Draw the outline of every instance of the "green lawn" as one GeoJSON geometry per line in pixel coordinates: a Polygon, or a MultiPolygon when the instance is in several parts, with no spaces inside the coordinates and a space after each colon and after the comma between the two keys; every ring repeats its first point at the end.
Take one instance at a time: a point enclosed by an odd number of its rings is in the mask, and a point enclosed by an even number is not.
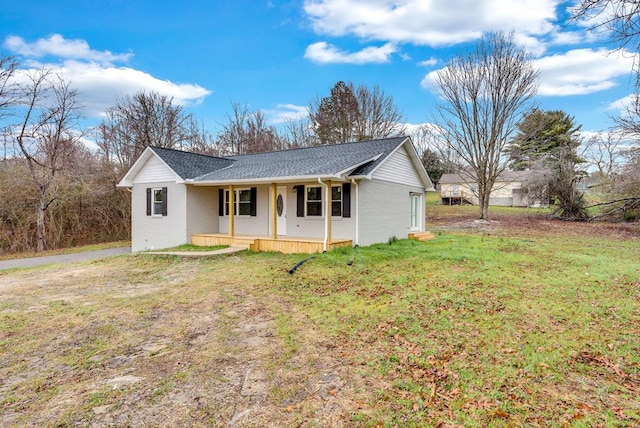
{"type": "Polygon", "coordinates": [[[366,366],[368,375],[378,378],[383,387],[370,396],[367,410],[353,416],[361,424],[373,426],[435,426],[442,422],[471,426],[579,426],[640,424],[640,278],[639,242],[614,242],[603,239],[542,236],[538,239],[444,233],[425,243],[405,241],[359,249],[354,266],[345,267],[352,253],[338,250],[308,264],[279,288],[326,333],[347,346],[354,366],[366,366]]]}

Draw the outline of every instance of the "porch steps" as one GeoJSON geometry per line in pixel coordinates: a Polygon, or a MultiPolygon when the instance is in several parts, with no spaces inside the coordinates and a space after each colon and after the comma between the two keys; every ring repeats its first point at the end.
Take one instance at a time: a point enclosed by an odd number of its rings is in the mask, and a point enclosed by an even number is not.
{"type": "Polygon", "coordinates": [[[207,235],[193,235],[192,238],[192,245],[205,246],[227,245],[235,247],[243,247],[247,249],[252,248],[255,244],[255,239],[251,238],[244,238],[223,236],[207,235]]]}
{"type": "Polygon", "coordinates": [[[424,241],[428,240],[435,239],[435,235],[432,232],[428,231],[424,231],[426,232],[421,232],[409,233],[408,237],[415,240],[424,241]]]}

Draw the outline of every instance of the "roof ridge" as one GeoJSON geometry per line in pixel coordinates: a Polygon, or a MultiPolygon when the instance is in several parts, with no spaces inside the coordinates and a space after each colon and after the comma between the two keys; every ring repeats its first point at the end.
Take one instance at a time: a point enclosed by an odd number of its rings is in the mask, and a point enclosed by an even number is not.
{"type": "Polygon", "coordinates": [[[357,141],[351,141],[344,143],[327,144],[323,144],[312,146],[297,147],[263,152],[250,153],[235,155],[230,155],[230,157],[224,159],[232,159],[240,157],[274,153],[287,152],[306,150],[311,149],[315,149],[325,147],[342,146],[360,144],[372,142],[382,142],[382,141],[399,139],[403,140],[409,137],[405,135],[403,136],[389,137],[357,141]]]}

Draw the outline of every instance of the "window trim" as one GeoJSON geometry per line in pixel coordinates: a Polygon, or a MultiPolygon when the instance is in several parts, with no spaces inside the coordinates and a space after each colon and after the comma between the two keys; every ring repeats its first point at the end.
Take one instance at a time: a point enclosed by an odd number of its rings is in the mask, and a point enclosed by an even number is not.
{"type": "Polygon", "coordinates": [[[323,191],[323,187],[318,185],[308,185],[304,187],[304,197],[305,205],[304,203],[305,213],[305,217],[321,218],[325,217],[324,216],[324,204],[323,191]],[[320,189],[319,196],[320,194],[320,200],[313,200],[309,201],[308,197],[309,189],[320,189]],[[316,203],[320,202],[320,207],[319,214],[309,214],[309,202],[316,203]]]}
{"type": "MultiPolygon", "coordinates": [[[[325,187],[317,185],[305,185],[301,187],[304,189],[304,217],[319,218],[325,218],[325,208],[326,204],[325,197],[325,187]],[[308,189],[315,188],[320,189],[320,200],[308,200],[308,189]],[[309,202],[316,203],[320,202],[320,215],[309,214],[308,206],[309,202]]],[[[345,216],[344,183],[336,185],[332,185],[330,195],[331,200],[329,205],[332,214],[331,217],[337,219],[345,217],[350,217],[350,206],[349,209],[349,215],[345,216]],[[333,214],[333,205],[336,201],[340,203],[340,214],[333,214]],[[340,199],[333,199],[333,189],[338,189],[340,195],[340,199]]]]}
{"type": "MultiPolygon", "coordinates": [[[[256,216],[257,195],[257,191],[255,187],[234,188],[234,217],[251,217],[256,216]],[[240,196],[241,192],[249,192],[249,200],[245,201],[240,201],[240,196]],[[248,212],[245,214],[240,214],[240,207],[242,203],[248,206],[248,212]]],[[[223,208],[222,212],[224,217],[229,217],[229,188],[225,188],[223,191],[223,208]]]]}
{"type": "Polygon", "coordinates": [[[147,189],[147,216],[158,218],[165,216],[167,216],[168,196],[167,197],[168,192],[167,187],[152,187],[147,189]],[[156,195],[161,196],[159,201],[156,200],[156,195]]]}
{"type": "Polygon", "coordinates": [[[336,218],[344,216],[343,215],[344,204],[343,191],[343,186],[341,185],[332,185],[331,188],[331,208],[332,218],[336,218]],[[341,203],[340,204],[339,214],[335,214],[333,213],[334,209],[333,205],[337,202],[341,203]],[[333,199],[334,192],[333,194],[334,189],[338,189],[340,195],[340,199],[333,199]]]}

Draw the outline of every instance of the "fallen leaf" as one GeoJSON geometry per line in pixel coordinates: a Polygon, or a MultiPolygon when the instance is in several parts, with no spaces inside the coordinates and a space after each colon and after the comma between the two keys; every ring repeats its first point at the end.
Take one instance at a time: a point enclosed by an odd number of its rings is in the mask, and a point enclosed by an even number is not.
{"type": "Polygon", "coordinates": [[[494,411],[494,416],[507,419],[511,416],[506,412],[498,409],[494,411]]]}

